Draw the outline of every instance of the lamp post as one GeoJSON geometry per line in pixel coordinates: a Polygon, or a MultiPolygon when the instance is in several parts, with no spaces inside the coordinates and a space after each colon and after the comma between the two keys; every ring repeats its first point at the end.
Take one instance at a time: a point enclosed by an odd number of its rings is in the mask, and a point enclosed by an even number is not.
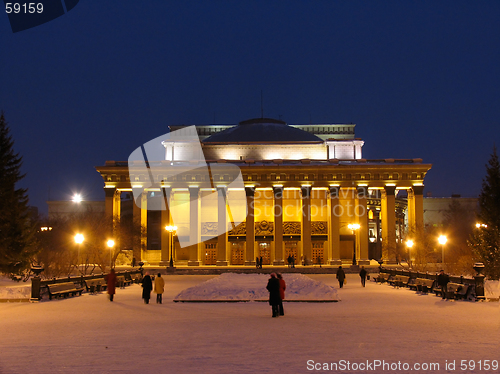
{"type": "Polygon", "coordinates": [[[440,235],[438,239],[438,242],[441,244],[442,248],[442,261],[443,267],[445,266],[444,263],[444,245],[445,245],[447,241],[447,237],[443,235],[440,235]]]}
{"type": "Polygon", "coordinates": [[[165,227],[166,231],[168,231],[170,234],[170,256],[169,267],[172,268],[174,267],[173,262],[173,236],[175,233],[177,229],[177,226],[170,226],[170,225],[165,227]]]}
{"type": "Polygon", "coordinates": [[[354,243],[353,258],[352,265],[357,265],[356,258],[356,251],[357,243],[356,236],[356,232],[360,227],[360,225],[356,223],[352,224],[348,224],[348,228],[352,231],[352,233],[354,236],[354,243]]]}
{"type": "Polygon", "coordinates": [[[84,239],[84,235],[80,233],[77,233],[74,238],[76,243],[78,244],[78,252],[77,263],[77,267],[79,270],[80,254],[80,249],[82,242],[83,244],[84,239]]]}
{"type": "Polygon", "coordinates": [[[107,241],[107,245],[110,250],[110,270],[112,267],[112,252],[115,245],[115,244],[114,240],[110,239],[107,241]]]}
{"type": "Polygon", "coordinates": [[[409,239],[406,241],[406,245],[408,249],[408,262],[410,269],[411,267],[411,248],[413,247],[414,243],[411,239],[409,239]]]}

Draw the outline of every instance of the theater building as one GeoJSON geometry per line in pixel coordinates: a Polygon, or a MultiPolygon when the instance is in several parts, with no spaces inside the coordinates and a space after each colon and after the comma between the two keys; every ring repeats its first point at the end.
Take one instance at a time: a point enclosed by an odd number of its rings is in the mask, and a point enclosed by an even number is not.
{"type": "MultiPolygon", "coordinates": [[[[217,196],[231,197],[237,193],[230,188],[234,178],[231,174],[218,173],[214,166],[209,179],[197,169],[189,168],[190,144],[180,141],[164,141],[165,159],[149,174],[161,186],[149,189],[143,187],[148,175],[130,172],[128,162],[106,161],[105,165],[96,168],[104,180],[106,214],[117,222],[121,219],[123,201],[131,198],[134,188],[143,186],[141,197],[135,200],[132,216],[144,226],[142,248],[134,248],[134,257],[155,265],[168,265],[171,255],[176,266],[254,266],[256,257],[262,257],[264,265],[285,265],[290,255],[299,263],[331,265],[350,264],[369,264],[370,259],[396,261],[398,247],[409,229],[423,227],[423,198],[424,178],[431,165],[422,163],[422,159],[365,159],[362,154],[363,140],[355,138],[354,124],[324,124],[292,125],[274,119],[260,118],[241,122],[237,125],[209,125],[195,126],[207,165],[233,165],[239,168],[243,185],[239,192],[241,208],[247,209],[243,222],[233,223],[227,204],[217,196]],[[185,204],[181,214],[176,216],[177,231],[172,235],[163,228],[174,223],[168,209],[154,211],[148,209],[148,203],[167,197],[169,206],[185,204]],[[169,175],[168,166],[174,164],[178,166],[186,165],[186,172],[169,175]],[[191,238],[190,245],[181,247],[184,238],[191,238]]],[[[183,131],[184,126],[171,126],[170,131],[183,131]]]]}

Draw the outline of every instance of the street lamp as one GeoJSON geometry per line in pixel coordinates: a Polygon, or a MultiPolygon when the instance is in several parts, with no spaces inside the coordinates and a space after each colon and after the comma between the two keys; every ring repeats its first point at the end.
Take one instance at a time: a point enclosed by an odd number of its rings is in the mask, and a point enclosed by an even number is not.
{"type": "Polygon", "coordinates": [[[110,239],[107,241],[107,245],[110,249],[110,270],[112,267],[112,254],[113,248],[115,245],[115,244],[114,240],[110,239]]]}
{"type": "Polygon", "coordinates": [[[488,227],[487,224],[477,223],[476,224],[476,228],[486,228],[488,227]]]}
{"type": "Polygon", "coordinates": [[[77,263],[77,267],[79,270],[80,254],[80,249],[82,242],[83,244],[84,239],[84,235],[80,233],[79,233],[75,235],[74,239],[75,241],[78,245],[78,254],[77,263]]]}
{"type": "Polygon", "coordinates": [[[176,227],[175,225],[171,226],[170,225],[165,227],[166,231],[168,231],[170,234],[170,244],[171,242],[170,249],[170,256],[169,267],[172,268],[174,267],[173,262],[173,236],[175,233],[177,229],[177,225],[176,227]]]}
{"type": "Polygon", "coordinates": [[[408,262],[410,268],[411,266],[411,248],[413,247],[414,243],[411,239],[409,239],[406,241],[406,245],[408,249],[408,262]]]}
{"type": "Polygon", "coordinates": [[[444,267],[444,245],[445,245],[447,241],[447,237],[443,235],[440,235],[438,239],[438,241],[442,246],[442,263],[444,267]]]}
{"type": "Polygon", "coordinates": [[[356,251],[357,243],[355,231],[360,229],[360,224],[355,223],[353,224],[348,224],[348,228],[352,231],[352,233],[354,236],[354,242],[353,259],[352,264],[355,265],[357,265],[356,258],[356,251]]]}
{"type": "Polygon", "coordinates": [[[82,198],[81,194],[77,194],[79,193],[75,194],[74,193],[72,200],[73,202],[78,203],[82,202],[83,198],[82,198]]]}

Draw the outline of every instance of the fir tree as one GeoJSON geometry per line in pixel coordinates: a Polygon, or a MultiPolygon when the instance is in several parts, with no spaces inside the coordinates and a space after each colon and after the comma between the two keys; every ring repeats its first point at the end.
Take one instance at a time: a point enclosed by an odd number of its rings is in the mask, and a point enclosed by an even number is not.
{"type": "Polygon", "coordinates": [[[500,279],[500,165],[496,149],[495,147],[488,163],[486,177],[483,179],[482,190],[479,196],[479,206],[478,221],[482,226],[478,228],[471,237],[469,244],[473,249],[479,260],[485,264],[485,274],[492,279],[500,279]]]}
{"type": "Polygon", "coordinates": [[[22,188],[16,188],[17,183],[25,176],[20,173],[20,169],[22,164],[22,157],[15,153],[13,149],[13,142],[3,111],[0,115],[0,226],[0,271],[8,273],[19,273],[29,267],[34,248],[31,241],[33,237],[29,218],[27,190],[22,188]]]}

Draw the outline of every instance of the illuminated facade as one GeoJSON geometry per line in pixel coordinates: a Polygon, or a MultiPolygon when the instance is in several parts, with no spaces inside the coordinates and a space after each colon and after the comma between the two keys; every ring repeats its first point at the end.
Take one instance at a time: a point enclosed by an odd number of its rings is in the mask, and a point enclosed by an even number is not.
{"type": "MultiPolygon", "coordinates": [[[[168,165],[175,163],[179,168],[195,150],[190,143],[166,141],[162,143],[165,148],[164,170],[155,169],[154,179],[162,183],[162,189],[146,190],[134,206],[133,214],[148,229],[143,238],[149,250],[134,249],[134,256],[153,264],[167,265],[171,251],[169,233],[162,228],[172,223],[169,211],[147,211],[148,203],[166,196],[170,204],[185,204],[183,215],[175,223],[178,227],[174,241],[174,260],[176,266],[253,266],[256,258],[262,256],[264,265],[285,265],[289,256],[293,256],[299,265],[302,261],[334,265],[353,262],[353,256],[358,264],[368,264],[370,259],[396,260],[398,246],[408,227],[423,227],[423,198],[424,178],[431,165],[422,163],[421,159],[395,159],[367,160],[362,157],[363,141],[355,138],[354,124],[289,125],[281,121],[263,118],[245,121],[237,125],[217,125],[195,126],[202,143],[201,149],[208,164],[234,164],[240,169],[245,191],[241,206],[247,206],[248,212],[245,222],[220,230],[230,219],[231,212],[218,196],[229,196],[233,193],[228,186],[232,181],[232,176],[213,172],[209,180],[192,170],[176,175],[168,175],[168,165]],[[195,238],[196,244],[181,248],[177,239],[185,237],[195,238]],[[349,224],[359,224],[359,230],[350,230],[349,224]]],[[[129,175],[128,162],[107,161],[104,167],[96,167],[104,180],[106,214],[120,219],[122,202],[136,184],[142,184],[146,175],[129,175]]],[[[183,126],[172,126],[170,131],[183,131],[183,126]]]]}

